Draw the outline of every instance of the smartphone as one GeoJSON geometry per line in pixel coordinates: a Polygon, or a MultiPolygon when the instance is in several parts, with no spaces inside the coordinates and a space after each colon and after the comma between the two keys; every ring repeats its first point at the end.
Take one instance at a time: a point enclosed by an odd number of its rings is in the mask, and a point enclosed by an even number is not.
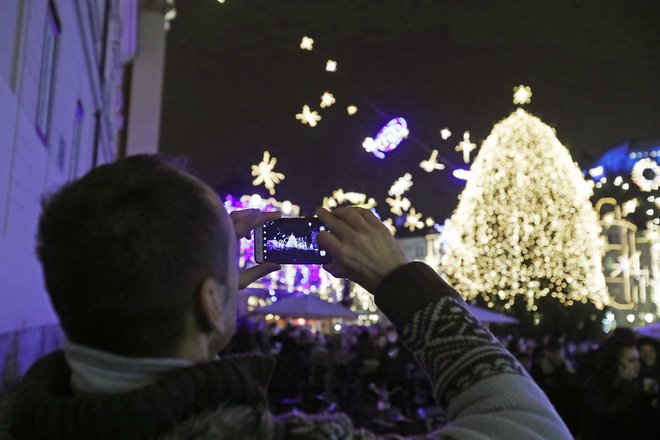
{"type": "Polygon", "coordinates": [[[271,262],[282,264],[324,264],[332,260],[325,250],[319,249],[315,238],[319,232],[327,230],[317,217],[294,217],[292,218],[283,218],[268,222],[254,230],[254,254],[256,263],[271,262]]]}

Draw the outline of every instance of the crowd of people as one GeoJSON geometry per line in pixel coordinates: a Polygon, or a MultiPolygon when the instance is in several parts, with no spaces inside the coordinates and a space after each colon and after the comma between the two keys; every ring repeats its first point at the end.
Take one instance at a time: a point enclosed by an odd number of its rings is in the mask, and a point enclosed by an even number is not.
{"type": "MultiPolygon", "coordinates": [[[[343,326],[341,330],[325,333],[291,322],[286,325],[245,319],[240,322],[236,335],[225,351],[229,353],[257,351],[277,357],[278,363],[270,383],[269,396],[273,410],[281,413],[297,409],[308,412],[342,411],[350,415],[355,423],[374,432],[408,434],[426,432],[445,422],[443,414],[434,401],[427,377],[414,358],[401,342],[394,328],[388,325],[362,326],[343,326]]],[[[499,339],[527,370],[548,397],[575,437],[583,439],[622,438],[653,438],[660,430],[660,364],[657,359],[660,347],[656,339],[637,336],[628,329],[618,328],[604,342],[567,340],[560,332],[539,339],[516,336],[506,333],[499,335],[499,339]]]]}

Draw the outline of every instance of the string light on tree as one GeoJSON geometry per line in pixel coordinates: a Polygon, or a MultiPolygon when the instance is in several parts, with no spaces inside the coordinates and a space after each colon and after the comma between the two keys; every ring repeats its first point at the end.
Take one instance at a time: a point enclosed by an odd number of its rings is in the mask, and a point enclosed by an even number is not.
{"type": "Polygon", "coordinates": [[[310,51],[313,50],[313,46],[314,42],[313,38],[311,38],[307,36],[303,36],[300,46],[301,49],[310,51]]]}
{"type": "Polygon", "coordinates": [[[311,127],[315,127],[320,119],[321,121],[321,117],[317,111],[311,111],[310,106],[304,105],[301,113],[296,115],[296,119],[300,120],[302,124],[307,124],[311,127]]]}
{"type": "Polygon", "coordinates": [[[513,103],[517,105],[522,105],[531,103],[532,92],[530,87],[522,85],[520,85],[513,88],[514,93],[513,98],[513,103]]]}
{"type": "Polygon", "coordinates": [[[411,204],[408,198],[403,198],[399,195],[395,196],[397,197],[391,198],[386,198],[386,202],[390,207],[390,211],[394,214],[400,216],[404,214],[402,213],[410,208],[411,204]]]}
{"type": "Polygon", "coordinates": [[[433,172],[435,170],[441,170],[445,169],[444,164],[438,163],[437,160],[438,152],[437,150],[433,150],[429,159],[420,162],[420,167],[424,170],[429,173],[433,172]]]}
{"type": "Polygon", "coordinates": [[[440,132],[441,137],[443,140],[447,140],[450,137],[452,133],[451,132],[448,128],[443,128],[440,132]]]}
{"type": "Polygon", "coordinates": [[[470,131],[465,131],[463,135],[463,139],[455,149],[457,151],[463,151],[463,159],[465,163],[469,163],[470,157],[471,152],[478,148],[476,144],[470,141],[470,131]]]}
{"type": "Polygon", "coordinates": [[[331,106],[337,101],[332,93],[326,91],[321,97],[321,101],[320,106],[322,108],[326,108],[331,106]]]}
{"type": "Polygon", "coordinates": [[[637,184],[642,191],[648,192],[657,190],[660,186],[660,165],[654,160],[647,157],[636,162],[633,167],[631,172],[631,176],[634,183],[637,184]]]}
{"type": "Polygon", "coordinates": [[[285,178],[285,174],[273,171],[278,159],[274,157],[271,158],[269,151],[264,151],[263,158],[259,164],[251,166],[251,174],[256,177],[252,183],[255,186],[262,184],[268,189],[271,195],[275,194],[275,185],[285,178]]]}
{"type": "Polygon", "coordinates": [[[358,107],[354,105],[348,105],[346,109],[348,115],[351,116],[356,114],[358,110],[358,107]]]}
{"type": "Polygon", "coordinates": [[[326,65],[326,71],[331,72],[335,72],[337,69],[337,62],[333,60],[327,60],[326,65]]]}
{"type": "Polygon", "coordinates": [[[393,197],[396,196],[400,197],[401,196],[412,187],[413,183],[412,181],[412,177],[410,173],[406,173],[401,177],[396,180],[392,185],[388,191],[388,194],[393,197]]]}
{"type": "Polygon", "coordinates": [[[486,302],[496,302],[509,309],[519,296],[532,311],[538,299],[550,296],[566,306],[590,301],[600,309],[609,302],[602,266],[603,245],[596,213],[590,202],[591,189],[565,147],[559,142],[553,129],[523,110],[518,109],[508,117],[496,124],[482,146],[471,168],[472,175],[460,197],[459,204],[443,233],[445,248],[442,264],[443,273],[468,300],[481,295],[486,302]]]}
{"type": "Polygon", "coordinates": [[[627,201],[622,204],[621,209],[621,213],[624,217],[630,214],[633,214],[639,205],[639,200],[636,198],[627,201]]]}

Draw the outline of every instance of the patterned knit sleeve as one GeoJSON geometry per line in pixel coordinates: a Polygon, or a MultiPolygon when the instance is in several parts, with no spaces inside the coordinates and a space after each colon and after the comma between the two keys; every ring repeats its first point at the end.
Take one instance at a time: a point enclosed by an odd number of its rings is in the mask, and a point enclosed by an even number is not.
{"type": "Polygon", "coordinates": [[[386,277],[375,293],[375,302],[396,327],[403,341],[412,352],[425,370],[432,384],[435,399],[447,413],[451,435],[463,438],[486,438],[495,434],[512,434],[519,438],[571,438],[569,432],[546,397],[515,358],[501,345],[499,341],[470,314],[460,296],[427,265],[417,262],[402,266],[386,277]]]}

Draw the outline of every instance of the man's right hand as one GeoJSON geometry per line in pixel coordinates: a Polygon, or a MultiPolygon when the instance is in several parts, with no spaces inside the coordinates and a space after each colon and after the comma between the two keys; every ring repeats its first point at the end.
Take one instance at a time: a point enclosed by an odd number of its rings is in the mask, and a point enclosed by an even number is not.
{"type": "Polygon", "coordinates": [[[333,263],[324,265],[325,269],[335,277],[348,278],[373,293],[385,276],[400,266],[408,262],[402,250],[386,226],[369,210],[357,207],[338,208],[331,212],[321,207],[315,212],[319,218],[332,232],[320,232],[317,236],[317,243],[333,257],[333,263]]]}

